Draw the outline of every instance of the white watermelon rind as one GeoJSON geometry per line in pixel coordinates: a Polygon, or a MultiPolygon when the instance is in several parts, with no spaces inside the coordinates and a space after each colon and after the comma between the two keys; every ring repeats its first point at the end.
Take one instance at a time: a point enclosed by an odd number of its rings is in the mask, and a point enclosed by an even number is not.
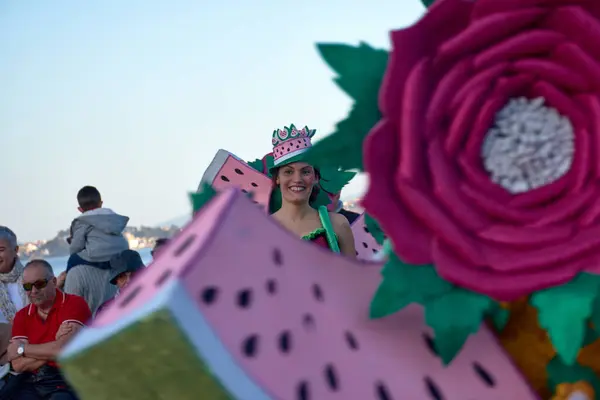
{"type": "Polygon", "coordinates": [[[242,159],[223,149],[219,149],[211,162],[205,171],[200,181],[197,191],[201,191],[203,184],[207,183],[212,185],[217,176],[229,157],[231,157],[243,163],[246,163],[242,159]]]}
{"type": "Polygon", "coordinates": [[[59,360],[67,378],[81,397],[87,400],[109,400],[117,398],[169,399],[196,400],[202,394],[202,398],[221,400],[238,399],[273,400],[253,382],[237,364],[207,323],[181,283],[175,280],[168,283],[155,298],[135,312],[106,327],[90,327],[77,336],[66,348],[59,360]]]}

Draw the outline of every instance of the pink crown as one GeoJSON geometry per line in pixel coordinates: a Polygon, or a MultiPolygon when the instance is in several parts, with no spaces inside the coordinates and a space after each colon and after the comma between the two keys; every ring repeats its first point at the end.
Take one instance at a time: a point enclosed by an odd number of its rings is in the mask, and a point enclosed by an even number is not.
{"type": "Polygon", "coordinates": [[[311,130],[306,126],[301,129],[296,128],[294,124],[291,124],[290,127],[286,127],[274,130],[272,138],[274,163],[275,166],[305,152],[312,146],[311,139],[317,131],[315,129],[311,130]]]}

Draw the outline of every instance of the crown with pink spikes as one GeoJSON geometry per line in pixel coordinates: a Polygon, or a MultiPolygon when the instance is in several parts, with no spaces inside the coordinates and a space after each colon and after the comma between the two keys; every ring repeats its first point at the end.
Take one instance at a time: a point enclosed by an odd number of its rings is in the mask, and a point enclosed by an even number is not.
{"type": "Polygon", "coordinates": [[[301,161],[301,155],[308,150],[312,146],[311,139],[317,131],[314,129],[310,129],[306,126],[300,129],[296,128],[294,124],[292,124],[288,127],[274,130],[272,137],[274,163],[274,167],[276,167],[295,162],[301,161]]]}

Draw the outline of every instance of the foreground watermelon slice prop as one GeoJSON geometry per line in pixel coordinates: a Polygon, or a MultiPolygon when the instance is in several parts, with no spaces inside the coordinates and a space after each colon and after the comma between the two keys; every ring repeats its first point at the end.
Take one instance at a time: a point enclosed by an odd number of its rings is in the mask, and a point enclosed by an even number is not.
{"type": "MultiPolygon", "coordinates": [[[[238,157],[226,151],[221,149],[216,154],[203,176],[198,187],[198,191],[202,190],[203,184],[209,184],[218,191],[221,191],[229,188],[236,187],[247,193],[253,193],[252,199],[261,206],[264,210],[268,210],[268,203],[271,195],[272,187],[272,182],[267,176],[251,167],[238,157]]],[[[355,245],[358,258],[368,260],[382,248],[371,235],[365,225],[364,219],[363,215],[353,223],[352,228],[355,240],[355,245]]]]}
{"type": "Polygon", "coordinates": [[[383,320],[369,320],[369,303],[380,281],[380,269],[372,263],[351,260],[297,239],[279,226],[238,190],[226,190],[204,207],[151,266],[135,279],[119,298],[67,346],[60,359],[66,375],[84,400],[122,399],[226,399],[253,400],[432,400],[527,400],[536,398],[485,326],[471,337],[452,364],[445,368],[432,350],[431,332],[426,325],[420,307],[414,306],[383,320]]]}

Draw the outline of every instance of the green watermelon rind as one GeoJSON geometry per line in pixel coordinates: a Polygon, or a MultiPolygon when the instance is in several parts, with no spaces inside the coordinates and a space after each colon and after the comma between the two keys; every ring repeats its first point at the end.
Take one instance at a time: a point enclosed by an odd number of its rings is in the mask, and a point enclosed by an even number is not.
{"type": "MultiPolygon", "coordinates": [[[[93,330],[104,330],[112,334],[86,348],[89,338],[76,337],[69,345],[59,361],[67,379],[80,396],[86,400],[136,399],[153,400],[189,399],[234,400],[248,395],[257,400],[273,400],[236,363],[229,351],[215,334],[182,284],[174,280],[168,287],[162,288],[148,304],[108,326],[88,328],[88,334],[93,330]],[[157,301],[165,302],[157,307],[157,301]],[[122,328],[115,331],[115,325],[122,328]]],[[[80,335],[86,335],[85,329],[80,335]]]]}
{"type": "Polygon", "coordinates": [[[232,399],[215,379],[200,359],[195,355],[196,351],[178,327],[170,311],[164,309],[154,313],[143,320],[129,326],[119,333],[73,357],[62,366],[66,376],[77,392],[87,400],[138,399],[196,399],[201,392],[203,398],[218,400],[228,400],[232,399]],[[155,389],[160,384],[160,391],[155,389]]]}

